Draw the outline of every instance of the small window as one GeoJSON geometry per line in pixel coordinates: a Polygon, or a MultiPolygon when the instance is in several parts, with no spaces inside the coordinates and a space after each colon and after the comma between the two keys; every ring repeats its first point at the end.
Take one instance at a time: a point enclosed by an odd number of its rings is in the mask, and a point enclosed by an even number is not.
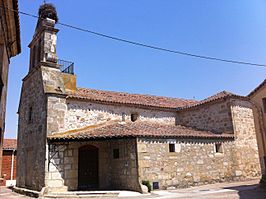
{"type": "Polygon", "coordinates": [[[29,108],[29,111],[28,115],[29,113],[28,119],[28,123],[31,123],[32,121],[32,107],[29,108]]]}
{"type": "Polygon", "coordinates": [[[41,60],[41,40],[39,40],[38,46],[37,57],[37,61],[40,62],[41,60]]]}
{"type": "Polygon", "coordinates": [[[31,56],[32,60],[32,68],[35,67],[36,59],[36,47],[35,44],[32,50],[32,58],[31,56]]]}
{"type": "Polygon", "coordinates": [[[125,113],[122,113],[122,121],[125,121],[126,115],[125,113]]]}
{"type": "Polygon", "coordinates": [[[175,144],[169,144],[169,152],[175,152],[175,144]]]}
{"type": "Polygon", "coordinates": [[[119,149],[113,149],[113,159],[119,159],[119,149]]]}
{"type": "Polygon", "coordinates": [[[153,189],[159,189],[159,182],[153,182],[153,189]]]}
{"type": "Polygon", "coordinates": [[[263,104],[263,108],[265,114],[266,112],[266,98],[263,98],[262,100],[263,104]]]}
{"type": "Polygon", "coordinates": [[[134,122],[138,119],[138,114],[136,113],[132,113],[131,116],[131,121],[134,122]]]}
{"type": "Polygon", "coordinates": [[[222,144],[220,143],[216,143],[215,146],[215,152],[218,153],[223,153],[223,151],[222,144]]]}

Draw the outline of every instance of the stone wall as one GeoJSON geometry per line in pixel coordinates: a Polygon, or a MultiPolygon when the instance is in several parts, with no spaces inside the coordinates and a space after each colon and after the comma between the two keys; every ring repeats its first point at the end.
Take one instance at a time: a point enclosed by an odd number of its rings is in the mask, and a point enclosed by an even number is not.
{"type": "Polygon", "coordinates": [[[178,187],[185,187],[190,185],[194,185],[224,181],[244,179],[258,177],[261,172],[259,161],[259,156],[257,144],[254,117],[251,103],[244,100],[232,99],[222,103],[218,103],[215,108],[214,104],[197,109],[194,114],[190,109],[187,114],[183,111],[181,115],[185,115],[184,121],[186,121],[192,126],[199,128],[204,128],[208,129],[212,125],[222,131],[225,122],[230,118],[235,139],[227,142],[223,141],[209,139],[205,140],[196,139],[192,140],[184,140],[174,139],[170,140],[164,139],[138,139],[138,147],[139,171],[141,180],[148,180],[152,182],[159,182],[160,188],[165,188],[173,186],[178,187]],[[215,148],[215,143],[222,143],[223,153],[216,153],[215,148]],[[169,152],[169,143],[175,143],[176,152],[169,152]],[[192,117],[194,116],[200,120],[197,123],[192,117]],[[189,123],[188,118],[193,120],[189,123]],[[230,107],[230,112],[226,107],[230,107]],[[213,124],[216,120],[218,124],[213,124]],[[201,126],[200,121],[204,122],[201,126]],[[229,117],[228,113],[232,114],[229,117]],[[209,119],[210,124],[207,123],[209,119]]]}
{"type": "Polygon", "coordinates": [[[250,96],[251,100],[255,105],[254,104],[253,110],[255,118],[255,124],[257,134],[257,138],[260,156],[260,159],[262,170],[263,173],[266,174],[266,112],[264,111],[263,98],[266,98],[266,89],[265,85],[259,89],[252,95],[250,96]]]}
{"type": "Polygon", "coordinates": [[[104,122],[112,120],[117,120],[122,121],[122,115],[124,112],[126,121],[130,121],[130,117],[131,113],[139,113],[139,120],[144,121],[157,122],[169,124],[175,124],[175,118],[176,114],[175,112],[161,111],[154,110],[129,107],[122,105],[110,105],[91,102],[67,100],[67,111],[65,115],[65,124],[64,128],[59,129],[62,131],[79,128],[86,126],[104,122]]]}
{"type": "Polygon", "coordinates": [[[237,169],[241,175],[246,176],[251,176],[256,174],[255,170],[260,173],[261,169],[260,168],[259,155],[257,142],[253,110],[251,103],[247,101],[235,100],[231,100],[232,119],[233,121],[235,140],[235,155],[236,165],[235,165],[237,169]]]}
{"type": "Polygon", "coordinates": [[[44,186],[45,170],[46,135],[46,97],[44,93],[41,68],[37,68],[29,74],[23,81],[19,109],[18,141],[17,162],[17,187],[23,187],[35,190],[40,190],[44,186]]]}
{"type": "Polygon", "coordinates": [[[67,110],[67,108],[65,96],[58,96],[48,95],[47,98],[47,135],[48,135],[55,132],[59,132],[61,130],[59,129],[64,129],[65,125],[65,114],[67,110]]]}
{"type": "Polygon", "coordinates": [[[211,103],[204,105],[191,109],[180,111],[178,112],[177,117],[177,124],[196,128],[200,130],[207,130],[220,133],[223,132],[233,133],[233,126],[231,117],[230,106],[228,99],[227,101],[223,101],[214,103],[211,104],[211,103]]]}
{"type": "Polygon", "coordinates": [[[29,45],[31,49],[30,56],[30,71],[35,67],[37,67],[40,63],[41,62],[45,63],[46,62],[50,62],[56,63],[57,59],[56,48],[57,37],[56,34],[59,30],[54,28],[55,22],[51,20],[43,19],[42,20],[38,20],[38,21],[33,38],[33,39],[29,45]]]}
{"type": "Polygon", "coordinates": [[[90,141],[82,142],[75,142],[66,144],[62,143],[55,143],[51,144],[50,149],[49,156],[52,157],[49,164],[49,168],[47,172],[46,179],[46,184],[51,188],[66,186],[68,190],[77,190],[78,186],[78,152],[80,147],[87,145],[92,145],[98,148],[99,152],[99,189],[117,189],[136,190],[140,191],[140,186],[138,182],[137,166],[136,151],[136,143],[135,139],[122,139],[120,140],[90,141]],[[119,149],[119,159],[113,159],[113,149],[119,149]]]}
{"type": "Polygon", "coordinates": [[[138,139],[138,148],[139,170],[141,180],[148,180],[152,183],[155,182],[159,182],[159,188],[164,189],[168,187],[187,187],[191,185],[196,185],[229,180],[235,177],[234,172],[234,162],[232,158],[234,145],[233,141],[222,143],[223,153],[215,153],[215,140],[210,140],[206,141],[202,140],[181,140],[175,139],[171,140],[161,139],[138,139]],[[169,144],[175,142],[176,152],[169,152],[169,144]]]}
{"type": "Polygon", "coordinates": [[[30,189],[39,190],[45,185],[45,181],[48,168],[48,162],[47,135],[54,132],[58,132],[60,128],[64,128],[64,115],[67,107],[66,104],[64,84],[60,76],[60,70],[52,67],[41,66],[39,67],[33,68],[23,81],[20,103],[19,112],[18,146],[18,166],[17,185],[20,187],[25,187],[30,189]],[[29,122],[30,114],[32,119],[29,122]]]}
{"type": "MultiPolygon", "coordinates": [[[[138,155],[140,180],[148,180],[152,183],[158,181],[160,189],[165,189],[168,187],[185,187],[197,185],[243,179],[248,178],[259,177],[260,171],[256,161],[255,163],[250,162],[244,167],[238,164],[245,156],[243,156],[238,160],[235,158],[240,158],[236,153],[238,149],[233,141],[203,140],[181,140],[175,139],[170,140],[164,139],[138,139],[138,155]],[[216,153],[215,148],[215,143],[221,143],[223,152],[221,153],[216,153]],[[169,152],[169,143],[175,143],[176,152],[169,152]]],[[[251,151],[248,151],[249,155],[255,154],[251,151]]]]}

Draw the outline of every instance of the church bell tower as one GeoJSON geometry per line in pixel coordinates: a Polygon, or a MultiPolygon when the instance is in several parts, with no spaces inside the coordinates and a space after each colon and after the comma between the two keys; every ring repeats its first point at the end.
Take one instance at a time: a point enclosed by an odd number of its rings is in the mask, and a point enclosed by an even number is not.
{"type": "Polygon", "coordinates": [[[30,60],[29,73],[35,68],[40,67],[40,65],[54,67],[54,68],[58,68],[57,61],[58,59],[56,51],[56,47],[57,37],[56,35],[59,30],[55,28],[55,24],[57,23],[58,19],[57,13],[55,8],[52,4],[48,4],[46,3],[42,5],[41,5],[39,9],[38,16],[39,17],[32,40],[28,47],[30,48],[30,60]]]}

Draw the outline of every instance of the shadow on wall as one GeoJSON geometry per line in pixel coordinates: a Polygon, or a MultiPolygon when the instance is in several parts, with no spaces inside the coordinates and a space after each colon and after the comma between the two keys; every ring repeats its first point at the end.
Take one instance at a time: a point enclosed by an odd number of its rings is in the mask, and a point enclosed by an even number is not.
{"type": "Polygon", "coordinates": [[[226,187],[223,189],[228,189],[238,191],[239,199],[265,199],[266,197],[266,187],[263,187],[263,188],[258,184],[256,185],[246,185],[231,187],[226,187]]]}

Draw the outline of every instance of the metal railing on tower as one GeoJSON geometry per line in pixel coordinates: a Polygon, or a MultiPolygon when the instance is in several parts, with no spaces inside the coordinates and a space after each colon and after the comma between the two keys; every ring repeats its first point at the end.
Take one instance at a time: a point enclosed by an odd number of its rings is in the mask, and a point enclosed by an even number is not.
{"type": "Polygon", "coordinates": [[[58,59],[57,63],[60,67],[61,72],[70,74],[74,74],[74,62],[64,60],[58,59]]]}

